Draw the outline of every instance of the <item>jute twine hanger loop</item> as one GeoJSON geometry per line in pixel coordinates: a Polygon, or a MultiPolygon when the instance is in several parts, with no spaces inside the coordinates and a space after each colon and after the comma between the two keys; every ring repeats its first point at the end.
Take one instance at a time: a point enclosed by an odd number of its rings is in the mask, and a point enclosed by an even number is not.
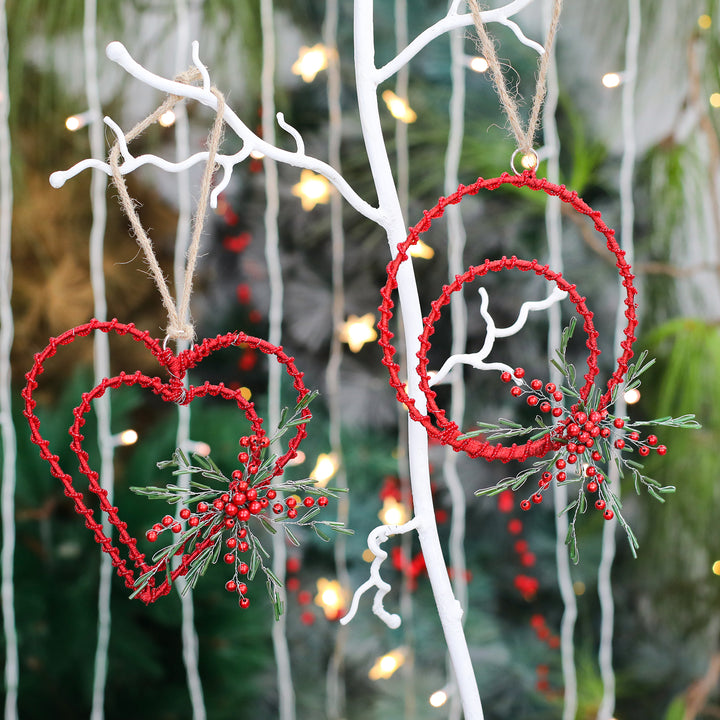
{"type": "Polygon", "coordinates": [[[551,19],[544,47],[544,51],[540,58],[532,107],[526,130],[523,127],[517,103],[508,89],[500,62],[497,56],[493,40],[488,35],[477,0],[468,0],[478,37],[478,48],[487,62],[497,93],[517,142],[517,149],[513,155],[513,161],[518,151],[524,156],[531,156],[534,160],[533,169],[537,164],[537,155],[533,146],[541,109],[545,98],[551,50],[554,42],[562,9],[563,0],[555,0],[551,19]]]}
{"type": "MultiPolygon", "coordinates": [[[[120,145],[117,141],[110,151],[109,160],[113,182],[118,191],[120,204],[129,220],[136,239],[145,256],[151,274],[161,295],[168,317],[165,340],[193,340],[195,336],[194,327],[189,318],[189,304],[203,226],[209,200],[212,177],[215,169],[215,160],[222,138],[223,130],[224,96],[214,87],[210,87],[211,92],[216,96],[218,102],[215,120],[207,141],[208,156],[201,184],[199,200],[193,220],[193,232],[187,255],[182,295],[176,305],[154,251],[152,242],[141,224],[136,208],[136,203],[131,197],[120,169],[120,145]]],[[[124,137],[127,144],[182,100],[183,96],[169,95],[159,107],[129,131],[124,137]]],[[[201,75],[194,67],[174,78],[179,82],[190,84],[201,75]]]]}

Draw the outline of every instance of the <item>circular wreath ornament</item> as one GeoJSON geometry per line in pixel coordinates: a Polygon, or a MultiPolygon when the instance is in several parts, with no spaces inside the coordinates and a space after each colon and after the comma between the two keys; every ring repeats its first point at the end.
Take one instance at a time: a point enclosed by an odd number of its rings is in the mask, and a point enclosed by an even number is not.
{"type": "Polygon", "coordinates": [[[535,260],[524,260],[513,256],[485,262],[471,267],[443,289],[442,293],[431,305],[431,312],[424,318],[418,357],[419,388],[426,398],[427,411],[423,413],[416,406],[399,376],[400,366],[393,360],[396,350],[392,343],[393,335],[388,327],[395,306],[391,294],[397,287],[397,274],[401,264],[407,260],[409,248],[418,242],[422,234],[430,230],[433,220],[443,217],[446,206],[459,204],[464,197],[476,195],[482,190],[494,191],[503,186],[524,187],[559,199],[578,213],[587,216],[593,221],[595,230],[603,236],[608,250],[615,255],[617,268],[625,291],[626,318],[625,337],[621,344],[623,352],[617,359],[616,367],[596,408],[600,412],[609,404],[614,389],[625,380],[635,341],[636,313],[634,278],[624,253],[615,240],[614,233],[603,221],[600,212],[594,210],[574,192],[536,176],[532,169],[516,175],[505,173],[498,177],[487,179],[480,178],[470,186],[460,185],[456,192],[439,200],[410,231],[405,241],[398,246],[397,254],[387,267],[387,281],[381,292],[379,331],[384,363],[389,371],[390,383],[395,390],[397,399],[406,406],[411,417],[425,427],[429,436],[471,456],[506,462],[544,456],[564,444],[562,435],[553,429],[538,438],[521,444],[504,445],[465,435],[457,425],[446,418],[445,413],[436,403],[436,393],[432,390],[427,370],[430,340],[443,308],[449,304],[452,294],[461,290],[465,284],[489,273],[510,270],[534,273],[567,294],[582,318],[588,352],[584,385],[578,390],[582,403],[588,400],[597,375],[598,335],[593,323],[593,313],[587,308],[584,297],[559,273],[535,260]]]}

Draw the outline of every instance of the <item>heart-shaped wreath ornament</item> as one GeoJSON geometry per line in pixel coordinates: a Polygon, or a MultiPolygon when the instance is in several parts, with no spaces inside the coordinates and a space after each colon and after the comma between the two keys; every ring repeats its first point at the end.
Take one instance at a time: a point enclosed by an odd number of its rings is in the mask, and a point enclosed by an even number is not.
{"type": "Polygon", "coordinates": [[[328,539],[321,527],[345,533],[341,524],[314,519],[320,508],[326,506],[333,489],[316,489],[312,480],[278,482],[287,463],[296,456],[298,447],[306,435],[306,423],[312,417],[308,405],[315,395],[303,384],[303,375],[282,348],[239,331],[205,340],[176,355],[146,331],[139,330],[132,324],[93,320],[51,339],[45,349],[36,355],[22,393],[32,441],[40,447],[40,456],[49,462],[52,474],[62,482],[65,494],[73,500],[74,506],[128,588],[133,590],[132,596],[149,603],[170,592],[173,582],[183,576],[192,588],[210,564],[221,558],[234,569],[225,589],[238,594],[240,607],[248,607],[246,580],[260,568],[266,574],[271,597],[275,602],[276,615],[282,611],[276,591],[280,583],[262,560],[268,556],[249,522],[254,518],[269,532],[275,532],[274,523],[281,522],[290,540],[298,543],[288,524],[311,527],[322,539],[328,539]],[[239,467],[227,477],[212,460],[195,454],[193,463],[178,449],[172,460],[158,464],[160,468],[176,467],[174,474],[202,475],[203,483],[191,479],[188,489],[179,486],[132,488],[136,493],[180,506],[177,518],[167,514],[145,534],[152,543],[165,531],[175,540],[147,561],[116,507],[112,506],[84,447],[82,430],[94,399],[122,387],[144,387],[165,402],[186,405],[201,397],[217,397],[234,402],[250,423],[251,433],[240,438],[239,467]],[[145,346],[168,376],[166,380],[137,371],[104,378],[88,392],[83,393],[80,403],[74,408],[70,447],[79,460],[79,473],[87,478],[89,491],[97,497],[101,512],[118,532],[119,546],[123,546],[128,558],[121,557],[121,551],[94,516],[74,478],[60,466],[59,457],[51,450],[49,441],[42,436],[33,395],[45,365],[61,347],[89,335],[93,330],[128,337],[145,346]],[[279,428],[269,437],[252,403],[245,399],[240,388],[233,389],[221,383],[184,384],[187,372],[218,350],[235,346],[249,347],[275,357],[291,378],[298,397],[293,412],[283,412],[279,428]],[[283,455],[271,455],[267,449],[288,430],[295,430],[283,455]],[[284,505],[276,501],[279,491],[291,492],[284,505]],[[305,494],[298,508],[297,493],[305,494]],[[249,564],[241,558],[250,551],[249,564]],[[172,558],[179,558],[172,568],[172,558]]]}
{"type": "Polygon", "coordinates": [[[579,496],[564,510],[573,512],[568,538],[573,558],[577,557],[575,521],[588,507],[586,491],[607,520],[617,517],[625,529],[633,552],[637,549],[637,540],[622,516],[620,500],[610,487],[605,468],[616,449],[615,459],[621,474],[625,471],[633,476],[637,491],[642,484],[654,498],[664,501],[663,495],[674,490],[643,474],[643,465],[622,454],[635,450],[644,458],[653,450],[663,456],[667,449],[653,433],[642,439],[639,427],[653,425],[699,429],[693,415],[647,421],[631,421],[626,417],[616,417],[611,411],[621,387],[629,390],[640,385],[639,376],[652,365],[644,352],[633,364],[635,330],[637,325],[634,278],[624,253],[603,218],[574,192],[536,176],[533,169],[522,173],[478,180],[469,186],[460,185],[456,192],[439,200],[411,230],[387,268],[387,281],[381,292],[379,341],[397,399],[406,406],[411,418],[424,426],[430,437],[474,458],[506,462],[535,460],[532,466],[490,488],[483,489],[477,494],[495,494],[509,488],[517,491],[530,478],[538,477],[538,488],[520,504],[526,510],[539,503],[551,482],[579,482],[579,496]],[[431,304],[431,311],[423,320],[417,369],[420,389],[425,398],[427,410],[421,413],[400,376],[389,324],[394,306],[392,294],[397,287],[397,272],[409,256],[409,250],[431,226],[434,219],[442,218],[446,207],[484,190],[493,191],[503,186],[522,187],[557,198],[578,213],[589,217],[614,258],[625,294],[624,303],[627,322],[616,367],[603,390],[595,382],[599,351],[593,315],[575,286],[546,264],[513,256],[484,261],[456,277],[431,304]],[[507,270],[532,273],[552,284],[559,297],[568,297],[582,318],[588,352],[582,386],[576,387],[576,370],[566,359],[566,350],[575,326],[575,319],[564,332],[553,363],[564,377],[561,387],[538,379],[526,380],[524,368],[512,369],[502,363],[475,364],[469,355],[458,361],[487,369],[501,369],[501,381],[512,384],[511,394],[541,411],[530,428],[502,418],[499,423],[478,423],[479,431],[463,432],[437,404],[428,369],[428,354],[435,325],[454,293],[461,291],[464,285],[489,273],[507,270]],[[527,438],[525,442],[505,445],[494,441],[505,438],[527,438]]]}

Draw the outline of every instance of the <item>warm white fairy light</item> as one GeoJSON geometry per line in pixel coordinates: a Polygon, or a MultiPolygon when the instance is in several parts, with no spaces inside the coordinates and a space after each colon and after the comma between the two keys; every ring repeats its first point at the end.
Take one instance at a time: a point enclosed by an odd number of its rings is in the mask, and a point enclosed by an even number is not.
{"type": "Polygon", "coordinates": [[[337,620],[346,605],[345,597],[345,593],[337,580],[329,580],[325,578],[320,578],[317,582],[317,594],[315,598],[315,604],[322,608],[325,615],[328,620],[337,620]]]}
{"type": "Polygon", "coordinates": [[[713,574],[720,576],[720,560],[714,562],[712,566],[712,570],[713,574]]]}
{"type": "Polygon", "coordinates": [[[709,29],[712,25],[712,20],[711,16],[706,14],[701,14],[698,19],[698,26],[704,30],[709,29]]]}
{"type": "Polygon", "coordinates": [[[528,170],[533,168],[537,166],[538,160],[538,156],[534,153],[526,153],[521,158],[520,163],[524,169],[528,170]]]}
{"type": "Polygon", "coordinates": [[[608,73],[604,74],[601,81],[604,87],[611,89],[619,87],[623,83],[623,78],[621,73],[613,72],[608,73]]]}
{"type": "Polygon", "coordinates": [[[359,352],[365,343],[374,342],[377,338],[377,332],[374,327],[375,321],[375,317],[372,313],[368,313],[360,317],[356,315],[350,315],[347,320],[339,329],[339,337],[341,341],[347,343],[351,351],[355,353],[359,352]]]}
{"type": "Polygon", "coordinates": [[[710,95],[709,100],[711,106],[715,108],[719,108],[720,106],[720,94],[719,92],[715,92],[710,95]]]}
{"type": "Polygon", "coordinates": [[[330,184],[324,176],[316,174],[309,170],[305,169],[301,173],[300,181],[292,187],[292,194],[300,198],[303,210],[308,211],[312,210],[316,204],[328,204],[330,195],[330,184]]]}
{"type": "Polygon", "coordinates": [[[392,116],[405,123],[414,123],[417,119],[417,115],[411,108],[406,100],[397,96],[392,90],[385,90],[382,94],[382,99],[386,104],[392,116]]]}
{"type": "Polygon", "coordinates": [[[633,388],[628,390],[624,394],[624,399],[627,404],[635,404],[640,401],[641,395],[640,391],[636,388],[633,388]]]}
{"type": "Polygon", "coordinates": [[[321,70],[327,69],[329,55],[328,50],[323,44],[317,44],[311,48],[304,46],[300,48],[298,60],[292,66],[292,72],[296,75],[300,75],[305,82],[312,82],[321,70]]]}
{"type": "Polygon", "coordinates": [[[171,108],[165,112],[159,117],[158,122],[162,127],[171,127],[176,121],[176,114],[171,108]]]}
{"type": "Polygon", "coordinates": [[[254,150],[250,152],[250,157],[257,160],[258,159],[262,159],[266,156],[262,152],[255,150],[254,150]]]}
{"type": "Polygon", "coordinates": [[[580,581],[575,581],[573,584],[573,590],[576,596],[583,596],[586,591],[586,586],[584,582],[580,581]]]}
{"type": "Polygon", "coordinates": [[[479,56],[471,58],[469,66],[475,72],[480,73],[484,73],[488,70],[489,66],[487,61],[484,57],[479,56]]]}
{"type": "Polygon", "coordinates": [[[432,259],[436,251],[420,239],[413,245],[409,248],[408,253],[410,256],[422,259],[432,259]]]}
{"type": "Polygon", "coordinates": [[[378,658],[368,673],[368,677],[372,680],[386,679],[392,676],[398,668],[404,664],[405,660],[405,652],[401,649],[396,649],[378,658]]]}
{"type": "Polygon", "coordinates": [[[386,525],[400,525],[404,523],[408,520],[409,514],[406,506],[399,502],[394,497],[385,497],[382,510],[378,514],[379,519],[386,525]]]}
{"type": "Polygon", "coordinates": [[[338,469],[339,465],[337,457],[334,453],[326,454],[322,453],[318,456],[316,464],[310,474],[310,479],[314,480],[317,486],[325,487],[330,479],[334,476],[338,469]]]}
{"type": "Polygon", "coordinates": [[[443,689],[433,692],[429,699],[429,704],[433,707],[438,708],[443,706],[447,702],[448,698],[447,692],[443,689]]]}
{"type": "Polygon", "coordinates": [[[65,126],[69,131],[74,132],[78,130],[86,124],[79,115],[74,115],[68,117],[65,122],[65,126]]]}
{"type": "Polygon", "coordinates": [[[134,444],[138,441],[138,433],[133,429],[126,429],[119,434],[119,443],[124,446],[130,446],[134,444]]]}

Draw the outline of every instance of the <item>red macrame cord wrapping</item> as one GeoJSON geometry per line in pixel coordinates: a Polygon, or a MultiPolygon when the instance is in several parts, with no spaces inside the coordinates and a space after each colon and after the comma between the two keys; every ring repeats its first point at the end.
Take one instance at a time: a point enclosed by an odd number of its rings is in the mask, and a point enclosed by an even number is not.
{"type": "Polygon", "coordinates": [[[537,440],[520,445],[493,444],[474,438],[460,439],[461,431],[455,423],[450,422],[435,402],[436,394],[429,385],[427,352],[431,346],[430,338],[443,307],[449,303],[451,294],[460,290],[464,284],[488,273],[509,269],[531,272],[555,284],[560,289],[566,291],[583,319],[589,353],[584,385],[579,391],[581,398],[586,401],[598,373],[597,358],[600,352],[597,343],[598,334],[593,325],[593,314],[585,304],[585,298],[578,294],[575,285],[567,282],[561,275],[535,260],[523,260],[513,256],[484,262],[455,277],[453,283],[444,286],[441,296],[432,303],[430,314],[423,319],[424,330],[419,339],[418,365],[419,385],[427,400],[428,414],[419,412],[399,375],[400,367],[393,359],[396,351],[392,344],[393,334],[388,328],[394,305],[391,294],[397,287],[397,273],[400,265],[408,259],[408,251],[431,226],[433,220],[442,217],[447,206],[457,204],[467,195],[475,195],[481,190],[495,190],[504,185],[523,187],[555,196],[578,212],[591,218],[597,231],[605,236],[607,249],[616,256],[616,265],[626,292],[625,300],[627,324],[621,346],[623,351],[617,361],[617,366],[607,384],[607,390],[600,400],[599,411],[609,404],[613,388],[624,381],[633,352],[634,334],[637,325],[635,297],[637,291],[633,284],[634,276],[623,252],[615,240],[614,233],[603,221],[599,212],[592,209],[574,192],[536,176],[532,170],[518,175],[502,174],[499,178],[480,179],[468,186],[460,185],[455,193],[439,200],[435,207],[423,213],[423,219],[410,229],[406,240],[398,245],[397,254],[387,267],[387,282],[381,291],[382,302],[379,308],[381,316],[378,326],[380,333],[379,343],[383,350],[383,363],[388,368],[391,386],[395,389],[397,399],[406,406],[412,419],[422,424],[431,437],[473,457],[483,457],[489,460],[525,460],[529,457],[542,457],[562,444],[551,432],[537,440]]]}
{"type": "MultiPolygon", "coordinates": [[[[111,556],[113,565],[128,588],[133,588],[137,577],[157,566],[145,563],[145,555],[137,549],[137,539],[128,533],[126,524],[119,516],[119,510],[108,503],[107,492],[100,487],[98,474],[90,467],[88,453],[82,448],[85,414],[90,410],[92,400],[102,396],[107,390],[137,385],[150,390],[166,402],[188,404],[196,398],[212,396],[235,401],[249,422],[256,437],[261,438],[266,435],[253,404],[245,399],[239,389],[232,389],[221,383],[183,386],[183,379],[187,371],[217,350],[243,344],[277,358],[293,381],[298,402],[309,393],[302,380],[303,375],[295,366],[294,359],[264,340],[238,332],[207,339],[178,355],[165,348],[146,331],[140,331],[132,324],[124,324],[114,320],[105,323],[94,319],[50,340],[46,348],[35,356],[33,368],[26,375],[27,383],[22,392],[25,403],[24,414],[31,428],[31,439],[40,449],[40,455],[51,465],[51,473],[63,483],[65,494],[73,500],[76,511],[85,518],[85,522],[104,552],[111,556]],[[90,491],[98,497],[101,510],[118,532],[119,542],[126,546],[129,558],[137,569],[137,576],[120,555],[120,551],[93,516],[93,510],[84,503],[83,494],[75,488],[72,477],[61,468],[58,456],[51,452],[48,441],[40,434],[40,420],[35,414],[36,402],[33,397],[46,362],[55,355],[59,346],[66,345],[90,334],[93,330],[130,336],[135,341],[144,344],[171,377],[167,383],[158,377],[150,377],[139,371],[129,374],[122,372],[116,376],[104,379],[89,392],[82,395],[82,402],[73,410],[74,422],[69,430],[72,439],[70,446],[78,458],[80,472],[88,478],[90,491]]],[[[138,597],[148,604],[169,593],[173,581],[187,573],[193,559],[217,539],[212,535],[197,543],[192,552],[182,555],[179,565],[167,577],[165,571],[167,561],[158,565],[157,577],[164,577],[163,582],[156,586],[154,576],[138,597]]],[[[276,460],[271,476],[262,483],[267,485],[272,478],[281,475],[287,462],[296,456],[298,446],[306,436],[305,423],[298,425],[285,453],[276,460]]],[[[311,416],[310,410],[305,407],[300,415],[307,421],[311,416]]],[[[258,461],[260,451],[258,443],[253,452],[253,460],[258,461]]]]}

